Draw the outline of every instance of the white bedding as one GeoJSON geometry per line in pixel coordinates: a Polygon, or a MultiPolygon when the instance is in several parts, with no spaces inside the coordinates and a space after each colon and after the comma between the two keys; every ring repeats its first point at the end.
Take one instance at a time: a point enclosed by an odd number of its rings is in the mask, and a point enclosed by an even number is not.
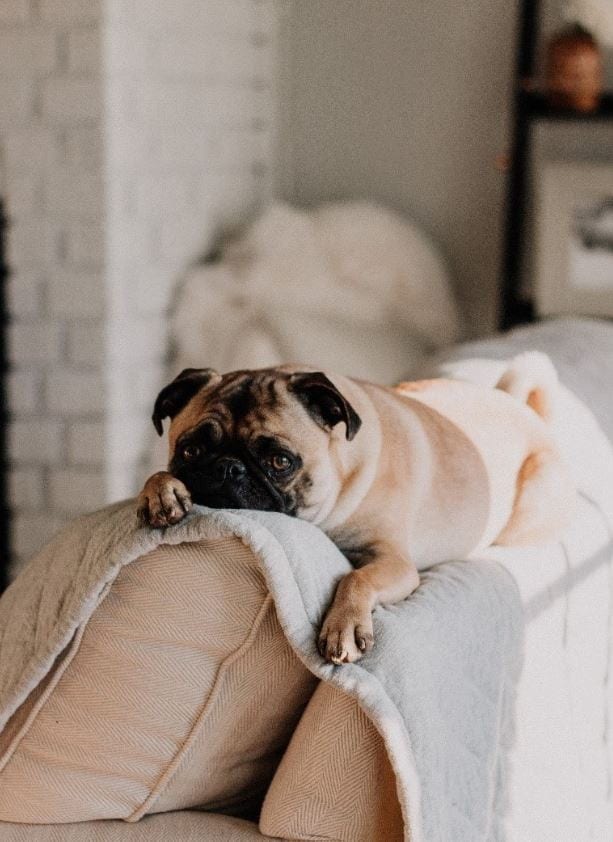
{"type": "MultiPolygon", "coordinates": [[[[490,548],[484,556],[501,562],[513,575],[521,592],[526,617],[524,661],[517,692],[515,741],[510,754],[510,808],[507,821],[508,842],[608,842],[613,839],[612,773],[613,767],[613,646],[613,450],[593,416],[575,396],[562,387],[553,424],[560,446],[574,473],[580,491],[575,518],[560,542],[545,548],[490,548]]],[[[494,384],[504,364],[473,360],[443,366],[442,374],[494,384]]]]}

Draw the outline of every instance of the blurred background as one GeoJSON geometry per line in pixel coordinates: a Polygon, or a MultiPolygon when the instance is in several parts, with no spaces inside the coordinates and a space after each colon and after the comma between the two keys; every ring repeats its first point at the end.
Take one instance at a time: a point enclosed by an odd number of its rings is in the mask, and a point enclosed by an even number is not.
{"type": "Polygon", "coordinates": [[[21,562],[70,517],[136,492],[145,473],[165,460],[150,431],[150,410],[159,388],[185,365],[232,367],[288,360],[325,365],[389,382],[406,375],[439,346],[558,312],[613,316],[613,106],[613,11],[610,0],[559,2],[352,0],[4,0],[0,5],[0,195],[4,209],[3,327],[0,354],[5,374],[2,400],[1,557],[21,562]]]}

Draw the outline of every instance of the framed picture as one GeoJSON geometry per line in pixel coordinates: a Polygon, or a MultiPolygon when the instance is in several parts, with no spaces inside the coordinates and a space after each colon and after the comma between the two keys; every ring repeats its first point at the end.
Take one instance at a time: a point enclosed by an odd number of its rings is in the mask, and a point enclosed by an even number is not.
{"type": "Polygon", "coordinates": [[[538,315],[572,314],[613,317],[613,164],[549,163],[544,166],[537,190],[535,303],[538,315]]]}

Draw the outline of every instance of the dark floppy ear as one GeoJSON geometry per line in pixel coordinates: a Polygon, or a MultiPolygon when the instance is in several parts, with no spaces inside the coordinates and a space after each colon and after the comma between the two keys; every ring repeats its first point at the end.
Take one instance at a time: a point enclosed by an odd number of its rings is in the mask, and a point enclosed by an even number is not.
{"type": "Polygon", "coordinates": [[[346,426],[346,440],[352,440],[357,433],[362,423],[360,418],[351,405],[323,372],[306,372],[292,375],[289,382],[289,390],[295,394],[318,423],[325,428],[331,428],[343,420],[346,426]]]}
{"type": "Polygon", "coordinates": [[[168,417],[172,419],[180,412],[197,392],[204,386],[222,377],[213,368],[199,369],[188,368],[183,370],[173,381],[162,389],[155,402],[152,420],[156,430],[161,437],[163,433],[163,420],[168,417]]]}

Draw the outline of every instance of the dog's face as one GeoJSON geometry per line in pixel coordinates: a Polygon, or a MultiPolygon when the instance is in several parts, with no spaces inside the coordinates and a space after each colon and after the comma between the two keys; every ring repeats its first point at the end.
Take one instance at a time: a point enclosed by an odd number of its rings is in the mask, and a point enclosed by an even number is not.
{"type": "Polygon", "coordinates": [[[298,372],[282,369],[268,369],[234,372],[223,376],[210,369],[187,369],[161,391],[155,403],[153,420],[159,435],[163,432],[162,419],[171,417],[169,436],[170,454],[169,471],[184,483],[196,503],[214,507],[255,509],[280,512],[316,521],[323,508],[328,510],[341,489],[336,462],[338,450],[354,438],[361,424],[359,416],[331,381],[322,372],[298,372]]]}

